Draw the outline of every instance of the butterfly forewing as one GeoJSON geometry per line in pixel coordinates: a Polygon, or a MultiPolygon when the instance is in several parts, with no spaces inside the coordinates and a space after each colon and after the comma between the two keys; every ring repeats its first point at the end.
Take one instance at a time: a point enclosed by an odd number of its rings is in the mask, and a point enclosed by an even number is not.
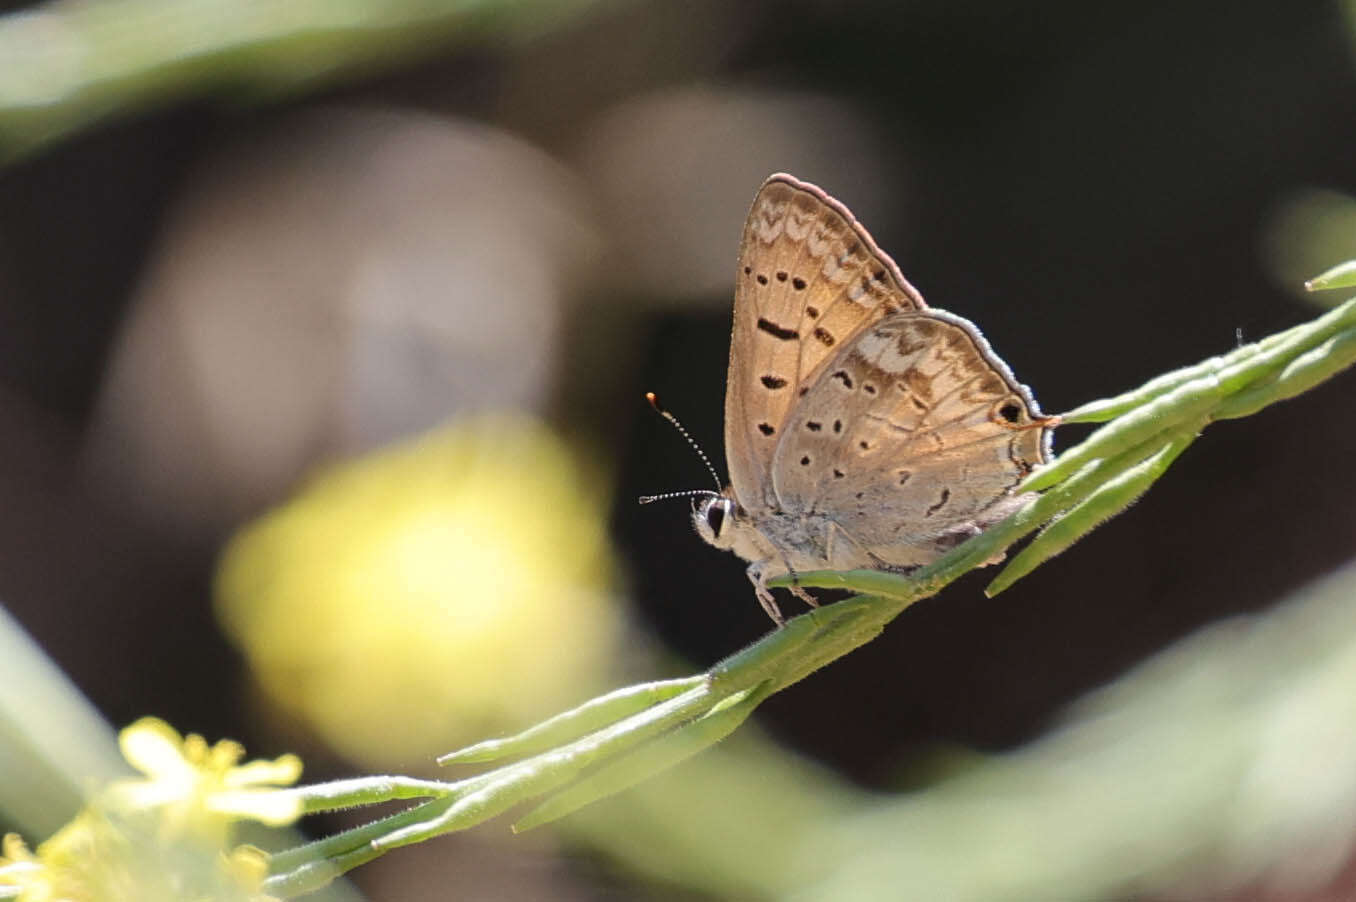
{"type": "Polygon", "coordinates": [[[733,330],[725,412],[727,458],[733,489],[741,505],[752,511],[779,507],[771,464],[792,409],[822,374],[825,365],[872,325],[893,314],[926,308],[922,298],[846,209],[815,187],[784,174],[771,175],[756,196],[742,235],[736,285],[733,330]]]}
{"type": "Polygon", "coordinates": [[[771,469],[784,510],[795,513],[822,513],[832,518],[854,542],[888,564],[921,564],[937,556],[926,542],[983,519],[983,513],[1008,494],[1035,465],[1045,461],[1045,423],[1032,398],[991,351],[973,324],[937,310],[894,315],[867,329],[835,355],[793,411],[771,469]]]}

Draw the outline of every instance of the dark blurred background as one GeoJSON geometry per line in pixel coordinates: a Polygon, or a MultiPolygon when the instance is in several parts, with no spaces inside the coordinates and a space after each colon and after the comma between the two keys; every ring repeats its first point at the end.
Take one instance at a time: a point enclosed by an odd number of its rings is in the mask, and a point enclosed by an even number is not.
{"type": "MultiPolygon", "coordinates": [[[[763,176],[781,169],[818,184],[851,207],[931,304],[974,320],[1048,412],[1065,410],[1315,316],[1298,283],[1356,248],[1305,271],[1293,234],[1356,194],[1352,14],[1339,3],[803,2],[604,3],[554,12],[530,33],[499,41],[492,17],[472,39],[436,41],[275,94],[223,78],[123,108],[41,143],[17,139],[0,186],[0,599],[115,726],[153,712],[182,727],[274,754],[273,725],[248,687],[247,658],[224,637],[213,612],[213,573],[227,537],[292,494],[314,470],[487,408],[529,411],[590,454],[619,560],[626,626],[700,669],[768,630],[738,561],[692,535],[684,502],[638,508],[636,495],[708,485],[701,463],[641,399],[653,389],[724,468],[720,437],[734,256],[744,212],[763,176]],[[466,240],[484,242],[490,264],[457,257],[466,240]],[[503,282],[533,289],[505,303],[503,282]],[[422,291],[426,309],[398,299],[422,291]]],[[[756,717],[777,740],[867,789],[887,791],[924,784],[950,749],[1008,752],[1041,735],[1065,705],[1200,627],[1229,615],[1259,611],[1350,558],[1356,545],[1354,375],[1349,372],[1292,402],[1211,429],[1139,504],[992,601],[981,593],[993,571],[976,573],[905,613],[879,639],[765,703],[756,717]]],[[[684,897],[685,889],[634,886],[612,869],[567,865],[561,898],[684,897]]],[[[347,773],[344,756],[310,749],[308,780],[347,773]]],[[[1085,428],[1058,431],[1056,449],[1078,442],[1085,428]]]]}

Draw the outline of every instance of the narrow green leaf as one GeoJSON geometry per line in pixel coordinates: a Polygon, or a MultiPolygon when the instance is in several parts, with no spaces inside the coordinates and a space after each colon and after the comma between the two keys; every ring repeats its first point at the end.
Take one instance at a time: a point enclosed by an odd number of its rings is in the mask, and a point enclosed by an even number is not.
{"type": "Polygon", "coordinates": [[[335,781],[278,791],[301,797],[304,814],[308,814],[405,799],[439,797],[455,792],[459,784],[395,776],[374,776],[335,781]]]}
{"type": "Polygon", "coordinates": [[[1307,291],[1317,291],[1351,287],[1356,286],[1356,260],[1342,263],[1303,283],[1307,291]]]}
{"type": "Polygon", "coordinates": [[[1319,384],[1356,362],[1356,328],[1331,337],[1318,347],[1296,357],[1274,379],[1259,385],[1229,399],[1213,415],[1213,419],[1220,420],[1248,416],[1269,405],[1295,396],[1319,384]]]}
{"type": "Polygon", "coordinates": [[[559,788],[577,777],[585,769],[629,750],[648,740],[709,711],[721,699],[710,691],[709,683],[704,677],[700,684],[678,696],[659,703],[569,743],[464,782],[471,790],[460,793],[449,805],[438,815],[413,824],[404,824],[371,841],[375,847],[389,849],[421,841],[443,833],[466,828],[498,815],[511,806],[559,788]]]}
{"type": "MultiPolygon", "coordinates": [[[[272,874],[264,880],[261,888],[267,896],[281,899],[290,898],[315,892],[330,884],[340,875],[380,856],[381,852],[369,846],[363,845],[330,858],[307,860],[290,869],[272,874]]],[[[270,859],[270,868],[275,865],[270,859]]]]}
{"type": "Polygon", "coordinates": [[[1036,471],[1020,488],[1037,492],[1054,484],[1093,458],[1104,456],[1130,444],[1142,441],[1157,432],[1171,429],[1176,423],[1195,420],[1228,397],[1279,372],[1295,357],[1310,350],[1329,337],[1356,325],[1356,298],[1312,321],[1257,343],[1258,350],[1245,357],[1214,358],[1226,364],[1223,368],[1185,383],[1105,425],[1080,445],[1063,454],[1053,463],[1036,471]]]}
{"type": "Polygon", "coordinates": [[[401,826],[426,820],[430,811],[443,811],[450,803],[450,797],[444,797],[416,805],[381,820],[360,825],[303,845],[273,853],[269,860],[270,873],[276,876],[299,873],[314,865],[339,861],[356,852],[373,849],[372,842],[401,826]]]}
{"type": "MultiPolygon", "coordinates": [[[[1136,389],[1115,397],[1091,402],[1060,416],[1064,423],[1107,421],[1140,407],[1188,382],[1243,365],[1256,356],[1284,347],[1291,353],[1298,353],[1317,344],[1330,335],[1356,325],[1356,299],[1351,299],[1320,317],[1199,363],[1155,378],[1136,389]]],[[[1257,378],[1259,374],[1252,374],[1247,381],[1257,378]]]]}
{"type": "Polygon", "coordinates": [[[1213,375],[1193,380],[1150,402],[1102,427],[1081,444],[1063,454],[1055,462],[1033,474],[1020,488],[1027,491],[1039,491],[1050,487],[1096,459],[1115,456],[1126,449],[1144,443],[1184,421],[1201,422],[1222,397],[1220,380],[1213,375]]]}
{"type": "Polygon", "coordinates": [[[557,715],[514,736],[488,740],[439,757],[437,761],[440,765],[489,761],[511,756],[532,754],[571,740],[700,685],[706,677],[698,675],[679,679],[649,682],[617,690],[591,700],[575,708],[557,715]]]}
{"type": "Polygon", "coordinates": [[[1251,344],[1230,354],[1212,357],[1200,363],[1171,372],[1155,378],[1136,389],[1116,397],[1089,402],[1059,416],[1063,424],[1104,422],[1114,419],[1151,401],[1193,380],[1207,376],[1218,371],[1231,363],[1250,357],[1259,352],[1259,345],[1251,344]]]}
{"type": "Polygon", "coordinates": [[[1157,453],[1103,484],[1087,498],[1052,522],[1006,566],[986,589],[986,595],[994,597],[1041,564],[1062,552],[1083,536],[1133,503],[1158,479],[1177,456],[1195,440],[1197,432],[1193,429],[1177,435],[1157,453]]]}
{"type": "Polygon", "coordinates": [[[708,714],[614,760],[550,798],[513,825],[514,832],[524,832],[563,817],[593,802],[622,791],[681,762],[723,739],[744,722],[756,707],[770,692],[770,683],[727,698],[708,714]]]}
{"type": "MultiPolygon", "coordinates": [[[[1038,496],[1035,501],[987,531],[972,543],[988,538],[997,538],[998,547],[1006,548],[1016,541],[1090,497],[1108,479],[1136,465],[1159,450],[1164,442],[1160,437],[1155,435],[1112,456],[1090,460],[1081,469],[1038,496]]],[[[923,573],[947,562],[943,559],[919,572],[923,573]]],[[[948,573],[945,579],[955,578],[948,573]]]]}

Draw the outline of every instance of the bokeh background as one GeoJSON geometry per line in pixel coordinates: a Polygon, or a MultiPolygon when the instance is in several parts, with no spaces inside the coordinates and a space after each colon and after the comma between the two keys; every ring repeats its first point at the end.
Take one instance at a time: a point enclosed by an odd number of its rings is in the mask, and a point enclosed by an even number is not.
{"type": "MultiPolygon", "coordinates": [[[[694,673],[769,629],[737,561],[692,535],[684,502],[638,508],[636,495],[709,485],[700,461],[641,399],[653,389],[718,461],[734,257],[743,216],[762,178],[779,169],[819,184],[852,208],[931,304],[974,320],[1050,413],[1065,410],[1315,316],[1301,281],[1356,254],[1356,9],[1337,2],[624,2],[104,3],[9,4],[0,33],[0,603],[112,726],[155,713],[181,729],[241,739],[253,754],[302,753],[310,781],[385,770],[427,774],[437,753],[507,732],[625,682],[694,673]]],[[[1356,421],[1350,372],[1292,402],[1210,430],[1140,504],[994,600],[979,572],[907,612],[876,641],[764,704],[753,726],[701,759],[545,831],[512,838],[504,821],[388,856],[351,876],[371,899],[831,898],[1336,900],[1356,897],[1356,575],[1356,421]]],[[[6,805],[3,825],[39,839],[47,828],[6,805]]]]}

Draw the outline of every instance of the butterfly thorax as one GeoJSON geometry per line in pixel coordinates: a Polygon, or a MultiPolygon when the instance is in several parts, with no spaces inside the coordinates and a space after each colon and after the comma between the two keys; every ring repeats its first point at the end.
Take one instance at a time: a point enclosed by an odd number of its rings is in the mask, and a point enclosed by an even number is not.
{"type": "Polygon", "coordinates": [[[786,573],[825,569],[851,569],[880,566],[883,562],[850,538],[840,523],[824,514],[788,511],[769,507],[751,511],[740,504],[731,488],[707,498],[693,509],[693,523],[698,534],[711,545],[734,553],[745,560],[757,565],[766,578],[786,573]]]}

